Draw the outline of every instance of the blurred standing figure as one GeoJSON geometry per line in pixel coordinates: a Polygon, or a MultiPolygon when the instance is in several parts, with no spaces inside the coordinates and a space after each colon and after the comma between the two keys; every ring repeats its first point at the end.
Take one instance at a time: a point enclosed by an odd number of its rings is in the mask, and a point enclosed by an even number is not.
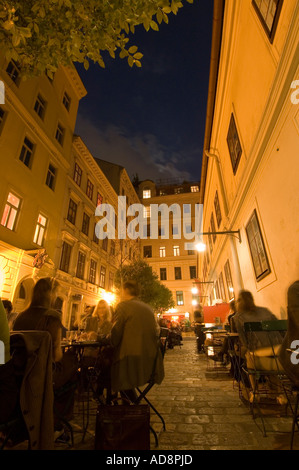
{"type": "Polygon", "coordinates": [[[88,332],[93,331],[99,335],[106,335],[110,334],[112,326],[112,314],[111,309],[107,302],[103,299],[98,302],[98,304],[93,312],[92,316],[88,317],[86,321],[86,326],[85,331],[88,332]]]}
{"type": "Polygon", "coordinates": [[[13,306],[10,300],[3,300],[2,302],[4,307],[6,311],[9,328],[10,331],[13,330],[13,326],[16,319],[18,315],[17,313],[13,312],[13,306]]]}
{"type": "Polygon", "coordinates": [[[155,383],[160,384],[164,377],[164,369],[162,356],[159,343],[159,338],[156,319],[151,307],[138,299],[138,288],[135,282],[131,281],[126,281],[123,286],[123,301],[117,305],[115,315],[115,322],[111,331],[111,344],[115,348],[111,372],[112,384],[112,388],[115,392],[120,391],[134,401],[135,395],[135,388],[146,384],[150,379],[154,368],[154,377],[155,383]]]}

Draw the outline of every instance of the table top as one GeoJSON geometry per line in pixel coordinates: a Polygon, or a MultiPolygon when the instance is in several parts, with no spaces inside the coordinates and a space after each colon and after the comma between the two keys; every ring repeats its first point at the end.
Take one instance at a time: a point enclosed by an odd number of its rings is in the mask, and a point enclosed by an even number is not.
{"type": "Polygon", "coordinates": [[[62,340],[61,342],[61,346],[64,347],[73,347],[71,346],[78,347],[97,347],[101,346],[101,342],[97,341],[86,340],[78,341],[72,341],[62,340]]]}

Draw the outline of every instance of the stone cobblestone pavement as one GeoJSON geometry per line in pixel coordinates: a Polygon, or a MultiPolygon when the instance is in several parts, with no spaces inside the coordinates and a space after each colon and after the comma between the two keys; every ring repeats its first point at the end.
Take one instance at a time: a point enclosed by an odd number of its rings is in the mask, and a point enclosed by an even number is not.
{"type": "MultiPolygon", "coordinates": [[[[155,448],[153,436],[151,439],[151,449],[159,451],[174,450],[180,451],[191,450],[288,450],[291,425],[291,416],[285,416],[284,407],[281,407],[281,416],[265,416],[267,435],[265,438],[257,425],[261,420],[253,420],[248,405],[239,398],[238,386],[233,381],[229,374],[229,369],[225,372],[207,371],[207,361],[205,355],[197,353],[195,336],[185,337],[182,345],[166,352],[164,361],[165,369],[165,378],[161,385],[155,385],[148,395],[153,404],[162,414],[166,423],[166,431],[162,431],[159,436],[159,447],[155,448]]],[[[75,450],[90,450],[94,448],[95,412],[95,406],[91,411],[90,424],[83,443],[81,432],[75,432],[75,450]]],[[[151,424],[158,432],[161,428],[161,422],[155,414],[151,411],[151,424]]],[[[73,423],[76,431],[79,429],[82,417],[78,415],[73,423]]],[[[296,441],[296,449],[299,448],[296,441]]]]}

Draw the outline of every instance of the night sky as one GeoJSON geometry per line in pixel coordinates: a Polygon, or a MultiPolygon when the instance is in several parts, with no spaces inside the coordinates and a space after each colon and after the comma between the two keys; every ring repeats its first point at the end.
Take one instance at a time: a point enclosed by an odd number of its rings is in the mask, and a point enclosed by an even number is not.
{"type": "Polygon", "coordinates": [[[149,179],[156,181],[177,178],[195,181],[200,179],[209,73],[213,8],[213,0],[194,0],[194,5],[183,1],[184,7],[180,9],[177,15],[169,14],[169,24],[162,23],[158,32],[152,30],[147,33],[142,25],[137,27],[130,39],[130,45],[137,45],[140,52],[144,54],[141,68],[136,67],[130,68],[126,59],[111,59],[109,55],[103,55],[106,65],[105,69],[91,62],[88,72],[79,63],[76,67],[89,94],[80,102],[76,128],[76,133],[80,135],[94,157],[120,164],[125,167],[130,178],[137,173],[140,180],[149,179]]]}

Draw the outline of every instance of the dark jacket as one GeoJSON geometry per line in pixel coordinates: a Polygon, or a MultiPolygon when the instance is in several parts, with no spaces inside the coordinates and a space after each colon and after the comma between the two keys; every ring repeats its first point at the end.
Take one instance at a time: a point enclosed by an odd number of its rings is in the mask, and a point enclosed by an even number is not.
{"type": "Polygon", "coordinates": [[[152,373],[154,364],[156,359],[155,376],[155,383],[160,384],[164,377],[164,371],[162,355],[159,345],[158,332],[158,327],[153,312],[149,306],[135,298],[130,300],[122,302],[116,307],[116,320],[111,331],[111,343],[115,349],[111,373],[112,383],[112,387],[113,391],[128,390],[148,383],[152,373]]]}

